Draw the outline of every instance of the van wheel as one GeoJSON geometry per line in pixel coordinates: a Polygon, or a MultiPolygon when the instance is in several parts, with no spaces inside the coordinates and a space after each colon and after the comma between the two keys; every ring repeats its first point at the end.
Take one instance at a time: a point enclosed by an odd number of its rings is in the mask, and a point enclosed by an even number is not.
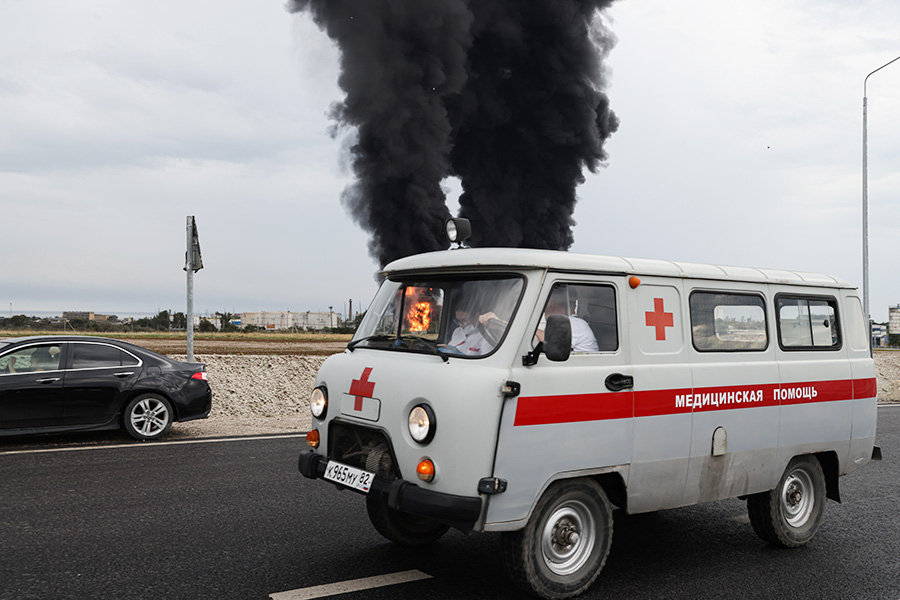
{"type": "Polygon", "coordinates": [[[403,546],[420,546],[433,543],[447,532],[449,527],[431,519],[402,512],[388,506],[386,494],[371,494],[366,497],[367,513],[372,524],[377,531],[388,540],[403,546]]]}
{"type": "Polygon", "coordinates": [[[538,502],[524,529],[502,534],[502,554],[509,575],[521,589],[543,598],[552,599],[570,598],[584,592],[598,576],[607,558],[612,541],[613,523],[611,506],[603,489],[593,480],[579,479],[556,483],[547,490],[538,502]]]}
{"type": "Polygon", "coordinates": [[[777,487],[773,490],[748,497],[748,512],[754,531],[764,540],[773,545],[791,548],[803,546],[813,539],[824,518],[826,498],[826,488],[823,470],[817,458],[809,455],[795,457],[789,463],[777,487]]]}

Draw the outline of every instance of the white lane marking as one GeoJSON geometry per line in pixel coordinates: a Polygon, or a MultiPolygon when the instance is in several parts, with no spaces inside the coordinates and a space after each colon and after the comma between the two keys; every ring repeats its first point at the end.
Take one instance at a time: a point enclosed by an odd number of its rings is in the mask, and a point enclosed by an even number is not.
{"type": "Polygon", "coordinates": [[[410,570],[391,574],[376,576],[310,587],[270,594],[270,598],[274,600],[306,600],[371,589],[432,578],[432,576],[418,570],[410,570]]]}
{"type": "Polygon", "coordinates": [[[749,515],[745,514],[744,515],[740,515],[732,517],[730,517],[730,520],[741,523],[745,523],[749,524],[750,523],[750,519],[749,515]]]}
{"type": "Polygon", "coordinates": [[[297,438],[306,437],[306,433],[298,434],[236,437],[187,440],[164,442],[155,442],[143,443],[137,442],[126,444],[117,444],[89,446],[24,450],[0,451],[0,456],[22,454],[50,453],[75,451],[98,450],[126,448],[151,448],[164,446],[196,444],[231,442],[239,441],[262,440],[297,438]]]}

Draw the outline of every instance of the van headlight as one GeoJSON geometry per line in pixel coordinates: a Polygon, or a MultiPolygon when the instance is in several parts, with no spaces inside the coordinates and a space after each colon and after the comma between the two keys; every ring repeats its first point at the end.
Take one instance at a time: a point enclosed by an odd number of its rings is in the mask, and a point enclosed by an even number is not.
{"type": "Polygon", "coordinates": [[[323,419],[327,411],[327,406],[328,402],[327,397],[327,393],[324,387],[317,387],[312,392],[310,398],[310,407],[312,415],[316,418],[323,419]]]}
{"type": "Polygon", "coordinates": [[[408,424],[409,432],[412,438],[417,442],[421,444],[427,444],[433,439],[436,428],[436,422],[434,412],[430,406],[426,404],[421,404],[414,407],[409,413],[408,424]]]}

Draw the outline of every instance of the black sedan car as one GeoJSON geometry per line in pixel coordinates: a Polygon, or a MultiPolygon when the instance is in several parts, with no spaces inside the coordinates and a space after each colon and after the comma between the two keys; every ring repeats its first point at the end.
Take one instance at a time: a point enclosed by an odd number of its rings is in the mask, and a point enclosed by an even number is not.
{"type": "Polygon", "coordinates": [[[179,362],[126,342],[110,339],[80,336],[42,336],[0,340],[0,436],[67,431],[116,429],[123,426],[130,435],[139,440],[155,440],[166,434],[173,422],[206,418],[211,410],[211,392],[204,363],[179,362]]]}

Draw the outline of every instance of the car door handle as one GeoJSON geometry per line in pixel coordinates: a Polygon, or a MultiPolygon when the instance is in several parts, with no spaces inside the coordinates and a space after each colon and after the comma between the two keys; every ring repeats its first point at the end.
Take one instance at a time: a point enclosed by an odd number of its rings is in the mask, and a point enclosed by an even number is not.
{"type": "Polygon", "coordinates": [[[122,372],[118,373],[115,373],[114,376],[118,378],[124,378],[129,376],[133,374],[133,372],[122,372]]]}
{"type": "Polygon", "coordinates": [[[620,391],[624,389],[628,389],[633,388],[634,380],[632,376],[630,376],[618,373],[615,373],[608,376],[605,381],[605,387],[611,391],[620,391]]]}
{"type": "Polygon", "coordinates": [[[36,383],[43,384],[48,384],[57,382],[61,379],[57,377],[58,378],[43,378],[35,380],[36,383]]]}

